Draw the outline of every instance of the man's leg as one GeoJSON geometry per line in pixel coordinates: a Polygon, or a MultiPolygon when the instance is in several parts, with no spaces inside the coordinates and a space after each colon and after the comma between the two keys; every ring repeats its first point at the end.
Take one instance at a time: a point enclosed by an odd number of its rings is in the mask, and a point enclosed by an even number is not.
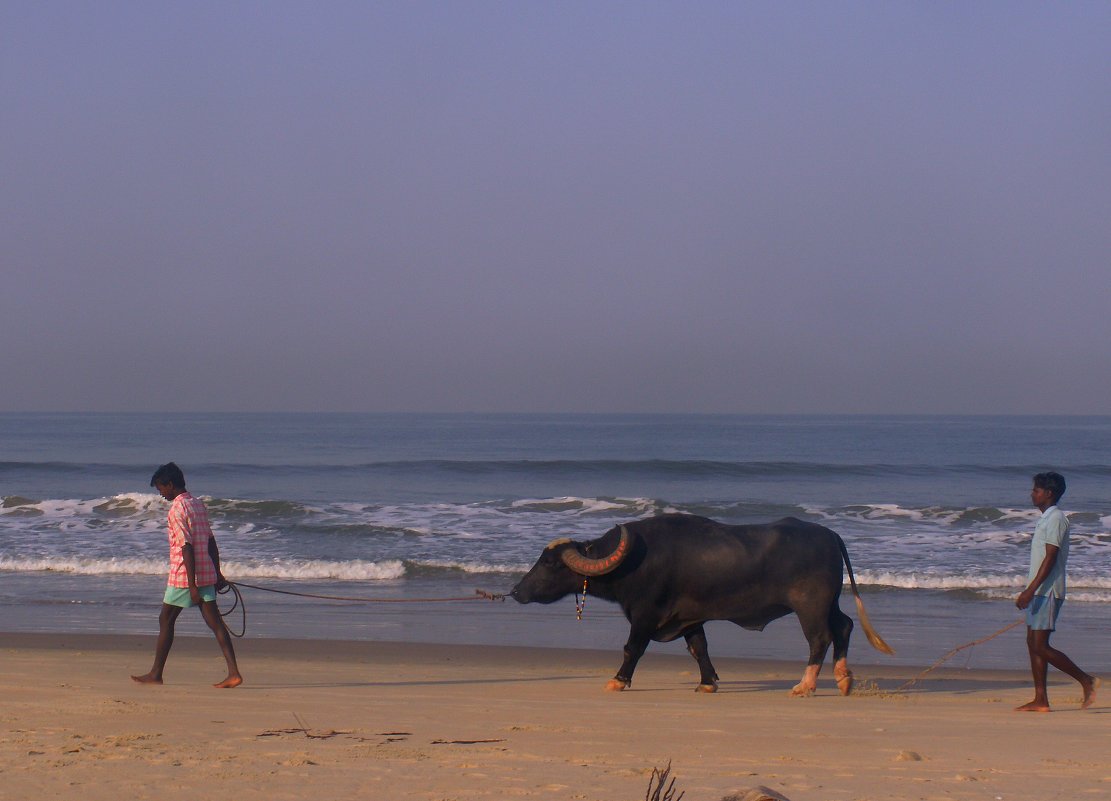
{"type": "Polygon", "coordinates": [[[1051,665],[1080,683],[1083,691],[1082,708],[1087,708],[1094,699],[1094,694],[1096,686],[1096,679],[1081,669],[1063,652],[1052,647],[1049,642],[1051,631],[1036,631],[1035,635],[1044,635],[1044,637],[1035,637],[1043,659],[1051,665]]]}
{"type": "Polygon", "coordinates": [[[206,601],[201,604],[201,612],[207,624],[214,634],[223,654],[227,664],[228,673],[227,678],[213,686],[220,688],[231,688],[240,685],[243,680],[238,668],[231,637],[221,616],[217,605],[215,601],[206,601]]]}
{"type": "Polygon", "coordinates": [[[176,621],[183,608],[163,603],[159,618],[159,633],[156,643],[155,656],[152,668],[148,673],[140,676],[132,676],[132,680],[141,683],[163,684],[163,671],[174,640],[174,633],[176,621]]]}
{"type": "Polygon", "coordinates": [[[1035,698],[1033,702],[1017,709],[1021,711],[1049,711],[1049,706],[1046,687],[1047,681],[1047,665],[1052,665],[1081,684],[1083,695],[1081,708],[1088,708],[1095,699],[1096,679],[1082,670],[1064,653],[1052,647],[1049,642],[1052,630],[1028,630],[1028,641],[1035,684],[1035,698]]]}
{"type": "Polygon", "coordinates": [[[1050,708],[1047,693],[1047,663],[1043,651],[1038,644],[1039,639],[1048,640],[1049,631],[1039,631],[1027,627],[1027,643],[1035,692],[1035,696],[1032,701],[1016,708],[1016,711],[1049,712],[1050,708]],[[1036,635],[1046,635],[1041,639],[1036,635]]]}

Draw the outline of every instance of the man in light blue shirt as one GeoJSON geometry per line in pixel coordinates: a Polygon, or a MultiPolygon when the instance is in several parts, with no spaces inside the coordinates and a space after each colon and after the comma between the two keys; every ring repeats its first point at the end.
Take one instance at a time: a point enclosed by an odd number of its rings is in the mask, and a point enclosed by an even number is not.
{"type": "Polygon", "coordinates": [[[1036,525],[1031,547],[1031,556],[1027,587],[1016,598],[1016,607],[1026,610],[1027,642],[1035,689],[1035,700],[1016,708],[1016,711],[1050,712],[1047,690],[1047,666],[1051,664],[1080,683],[1083,691],[1081,708],[1086,709],[1093,704],[1099,680],[1083,671],[1065,654],[1049,645],[1049,639],[1064,601],[1066,589],[1066,571],[1069,552],[1069,522],[1056,505],[1066,489],[1064,478],[1059,473],[1050,472],[1034,475],[1031,501],[1043,513],[1036,525]]]}

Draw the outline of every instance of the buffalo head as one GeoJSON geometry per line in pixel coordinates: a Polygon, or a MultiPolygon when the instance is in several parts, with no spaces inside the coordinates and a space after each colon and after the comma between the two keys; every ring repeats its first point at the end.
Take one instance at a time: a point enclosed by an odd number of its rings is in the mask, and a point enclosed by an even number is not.
{"type": "Polygon", "coordinates": [[[549,544],[531,569],[509,594],[520,603],[538,603],[549,604],[581,589],[583,579],[605,575],[616,569],[629,554],[631,537],[625,526],[621,526],[619,540],[616,547],[607,555],[595,557],[589,554],[596,551],[601,539],[586,543],[575,542],[569,539],[558,539],[549,544]]]}

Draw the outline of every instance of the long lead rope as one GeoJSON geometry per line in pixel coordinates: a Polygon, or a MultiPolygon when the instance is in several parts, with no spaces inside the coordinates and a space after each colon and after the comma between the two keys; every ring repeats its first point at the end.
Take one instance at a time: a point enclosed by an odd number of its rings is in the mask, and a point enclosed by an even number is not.
{"type": "MultiPolygon", "coordinates": [[[[237,607],[242,609],[241,630],[237,633],[229,629],[229,633],[238,638],[244,636],[246,629],[246,605],[239,587],[243,587],[271,593],[316,599],[363,603],[414,603],[465,602],[483,600],[504,602],[506,595],[502,593],[491,593],[477,588],[473,596],[420,598],[378,598],[358,596],[338,596],[290,591],[239,582],[229,582],[217,592],[221,594],[233,593],[235,598],[232,606],[226,611],[221,612],[222,617],[229,617],[237,607]]],[[[991,634],[951,649],[918,675],[898,687],[894,692],[903,692],[911,688],[931,672],[962,651],[985,643],[1024,623],[1026,619],[1019,619],[991,634]]],[[[584,581],[581,602],[576,593],[576,606],[577,618],[581,620],[586,598],[586,581],[584,581]]]]}
{"type": "Polygon", "coordinates": [[[239,582],[228,581],[225,586],[218,590],[219,594],[233,593],[235,599],[229,610],[220,612],[222,617],[229,617],[237,608],[241,608],[241,630],[237,633],[229,629],[229,633],[238,638],[245,635],[247,614],[245,601],[239,588],[242,587],[266,592],[307,598],[360,603],[417,603],[462,602],[483,600],[504,602],[506,595],[501,593],[492,593],[477,588],[474,595],[459,597],[393,598],[381,598],[358,596],[338,596],[291,591],[239,582]]]}
{"type": "Polygon", "coordinates": [[[952,649],[946,653],[925,670],[896,689],[895,692],[903,692],[910,688],[931,672],[961,651],[987,642],[1020,625],[1025,623],[1024,617],[1008,625],[989,635],[968,643],[963,644],[952,649]]]}

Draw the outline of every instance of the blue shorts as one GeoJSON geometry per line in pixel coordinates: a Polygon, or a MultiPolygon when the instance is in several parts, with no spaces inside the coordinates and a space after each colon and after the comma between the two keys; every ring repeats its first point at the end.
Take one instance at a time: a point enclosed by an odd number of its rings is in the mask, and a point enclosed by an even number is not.
{"type": "Polygon", "coordinates": [[[1053,596],[1035,596],[1026,610],[1026,624],[1032,630],[1044,630],[1053,631],[1064,601],[1053,596]]]}
{"type": "MultiPolygon", "coordinates": [[[[194,605],[191,599],[189,588],[180,588],[167,586],[164,596],[163,602],[168,605],[186,608],[190,607],[194,605]]],[[[215,585],[205,585],[198,588],[202,601],[216,601],[216,589],[215,585]]]]}

